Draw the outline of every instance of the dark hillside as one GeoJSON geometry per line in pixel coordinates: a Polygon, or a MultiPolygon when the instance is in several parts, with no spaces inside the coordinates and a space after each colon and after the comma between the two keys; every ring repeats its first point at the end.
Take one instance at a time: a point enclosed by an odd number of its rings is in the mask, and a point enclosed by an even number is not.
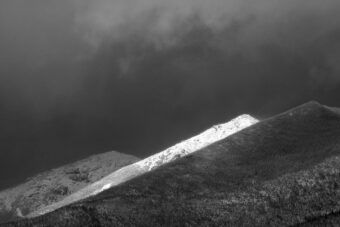
{"type": "Polygon", "coordinates": [[[76,203],[40,217],[2,226],[194,226],[287,226],[314,223],[328,216],[338,224],[340,220],[333,217],[340,209],[340,115],[336,111],[314,102],[310,102],[294,109],[261,122],[195,153],[128,182],[84,201],[76,203]]]}
{"type": "Polygon", "coordinates": [[[137,157],[113,151],[95,155],[94,155],[78,161],[50,170],[41,173],[28,179],[20,185],[0,192],[0,223],[21,219],[28,214],[48,205],[53,204],[63,199],[69,195],[83,188],[96,182],[114,171],[139,160],[137,157]]]}

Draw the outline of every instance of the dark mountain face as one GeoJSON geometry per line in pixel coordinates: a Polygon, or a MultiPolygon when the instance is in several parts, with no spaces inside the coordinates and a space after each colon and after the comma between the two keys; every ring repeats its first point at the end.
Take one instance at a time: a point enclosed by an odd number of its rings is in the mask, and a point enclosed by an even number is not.
{"type": "Polygon", "coordinates": [[[338,112],[313,102],[311,102],[284,113],[263,121],[228,138],[149,173],[83,201],[76,203],[40,217],[2,226],[184,226],[292,226],[305,223],[313,225],[332,221],[338,223],[340,172],[340,116],[338,112]]]}

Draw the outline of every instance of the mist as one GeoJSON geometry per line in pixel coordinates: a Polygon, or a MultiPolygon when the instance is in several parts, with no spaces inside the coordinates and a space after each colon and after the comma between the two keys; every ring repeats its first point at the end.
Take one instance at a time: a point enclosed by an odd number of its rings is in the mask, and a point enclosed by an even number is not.
{"type": "Polygon", "coordinates": [[[113,150],[144,157],[197,133],[215,124],[227,121],[240,114],[247,113],[262,119],[312,99],[328,105],[339,106],[340,84],[340,2],[336,0],[283,0],[214,0],[210,1],[194,0],[81,0],[30,0],[3,0],[0,4],[0,92],[1,183],[0,188],[5,188],[21,181],[32,174],[97,153],[113,150]]]}

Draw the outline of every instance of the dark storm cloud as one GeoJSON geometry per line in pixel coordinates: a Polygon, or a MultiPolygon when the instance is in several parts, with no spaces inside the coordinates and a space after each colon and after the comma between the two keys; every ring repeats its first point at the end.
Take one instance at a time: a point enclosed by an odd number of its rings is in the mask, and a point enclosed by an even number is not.
{"type": "MultiPolygon", "coordinates": [[[[69,107],[74,105],[72,97],[79,86],[79,77],[81,69],[79,61],[87,51],[86,46],[82,44],[80,36],[76,33],[74,25],[74,6],[69,1],[35,0],[26,1],[20,0],[5,0],[0,2],[0,115],[1,127],[0,132],[1,144],[0,161],[2,186],[18,180],[18,176],[26,176],[37,170],[45,168],[58,161],[58,151],[64,149],[65,144],[70,142],[60,138],[60,134],[67,136],[67,129],[61,129],[61,124],[58,119],[63,118],[67,122],[71,111],[69,107]]],[[[69,156],[69,149],[66,153],[60,152],[61,155],[69,156]]]]}
{"type": "MultiPolygon", "coordinates": [[[[261,86],[272,83],[282,83],[287,85],[286,89],[290,89],[288,85],[301,86],[301,91],[318,92],[330,89],[334,89],[339,79],[339,23],[340,2],[335,0],[319,1],[321,0],[283,1],[255,0],[256,1],[238,0],[224,1],[220,0],[206,1],[188,0],[184,1],[149,0],[135,1],[120,1],[100,0],[99,2],[85,1],[77,1],[76,22],[78,27],[82,29],[88,41],[98,48],[99,56],[108,49],[115,55],[110,57],[110,63],[115,62],[118,72],[111,71],[114,76],[130,73],[132,77],[144,75],[135,70],[135,65],[140,64],[148,58],[145,53],[154,53],[148,57],[158,59],[159,54],[164,56],[172,52],[171,59],[167,59],[166,64],[170,65],[174,59],[177,63],[172,70],[183,71],[183,67],[189,71],[199,67],[203,64],[195,65],[195,61],[185,58],[192,55],[197,58],[205,58],[205,64],[216,64],[205,68],[207,71],[203,85],[209,85],[217,73],[210,70],[220,70],[219,82],[231,84],[240,80],[240,76],[247,87],[243,93],[249,94],[247,90],[264,91],[245,81],[254,80],[261,86]],[[231,63],[233,58],[239,58],[237,62],[240,66],[231,65],[229,70],[225,66],[231,63]],[[196,49],[197,53],[182,52],[186,49],[196,49]],[[199,52],[204,50],[210,51],[207,56],[199,52]],[[216,57],[220,60],[221,64],[217,65],[216,57]],[[181,54],[173,53],[177,49],[181,54]]],[[[199,77],[196,72],[192,71],[184,74],[195,78],[199,77]]],[[[301,92],[294,88],[294,92],[301,92]]],[[[283,100],[277,102],[281,105],[283,100]]]]}
{"type": "Polygon", "coordinates": [[[137,1],[118,1],[102,0],[96,3],[77,1],[76,24],[97,52],[94,56],[95,63],[89,67],[90,75],[101,72],[100,78],[106,78],[95,87],[91,79],[86,89],[100,92],[91,92],[91,98],[97,95],[97,101],[112,100],[111,105],[102,105],[102,112],[107,113],[115,112],[115,116],[122,117],[136,109],[142,117],[132,115],[127,122],[127,130],[146,119],[149,133],[136,132],[136,136],[140,134],[144,135],[142,140],[151,133],[150,142],[159,131],[166,129],[168,134],[186,131],[184,127],[199,128],[217,121],[222,121],[241,112],[250,112],[259,116],[266,116],[311,99],[316,99],[329,104],[338,105],[336,97],[339,85],[339,68],[337,63],[340,55],[339,51],[340,3],[334,0],[324,1],[272,1],[266,0],[244,1],[196,1],[157,1],[153,0],[137,1]],[[149,129],[160,125],[164,128],[156,130],[149,129]],[[119,113],[109,110],[116,107],[119,113]]]}
{"type": "Polygon", "coordinates": [[[34,172],[85,156],[89,154],[114,149],[143,157],[214,124],[225,121],[241,113],[247,112],[259,117],[265,117],[312,99],[316,99],[326,104],[339,106],[340,84],[339,66],[340,54],[340,2],[336,0],[274,0],[122,0],[29,0],[5,0],[0,3],[0,92],[1,127],[0,131],[2,150],[0,154],[3,185],[7,185],[34,172]]]}

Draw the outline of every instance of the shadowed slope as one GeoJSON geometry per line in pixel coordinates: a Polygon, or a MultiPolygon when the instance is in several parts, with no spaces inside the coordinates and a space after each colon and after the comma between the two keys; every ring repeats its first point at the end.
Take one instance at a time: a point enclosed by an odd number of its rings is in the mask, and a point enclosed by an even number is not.
{"type": "Polygon", "coordinates": [[[112,172],[122,167],[140,160],[137,157],[112,151],[105,153],[94,155],[82,160],[44,172],[28,179],[26,182],[13,188],[8,189],[0,192],[0,222],[3,222],[20,218],[47,205],[54,203],[61,200],[67,196],[90,184],[97,181],[112,172]]]}
{"type": "Polygon", "coordinates": [[[340,115],[334,111],[312,102],[261,122],[223,140],[142,176],[83,201],[68,206],[46,215],[30,220],[9,224],[5,226],[166,226],[286,226],[305,223],[309,220],[340,211],[340,115]]]}
{"type": "Polygon", "coordinates": [[[50,205],[37,210],[28,216],[32,217],[43,214],[72,203],[96,194],[125,182],[159,167],[165,164],[187,155],[209,145],[227,137],[234,133],[258,122],[256,119],[248,115],[242,115],[226,123],[215,126],[203,132],[198,135],[183,141],[165,150],[140,161],[120,169],[114,172],[92,184],[72,194],[59,202],[50,205]]]}

